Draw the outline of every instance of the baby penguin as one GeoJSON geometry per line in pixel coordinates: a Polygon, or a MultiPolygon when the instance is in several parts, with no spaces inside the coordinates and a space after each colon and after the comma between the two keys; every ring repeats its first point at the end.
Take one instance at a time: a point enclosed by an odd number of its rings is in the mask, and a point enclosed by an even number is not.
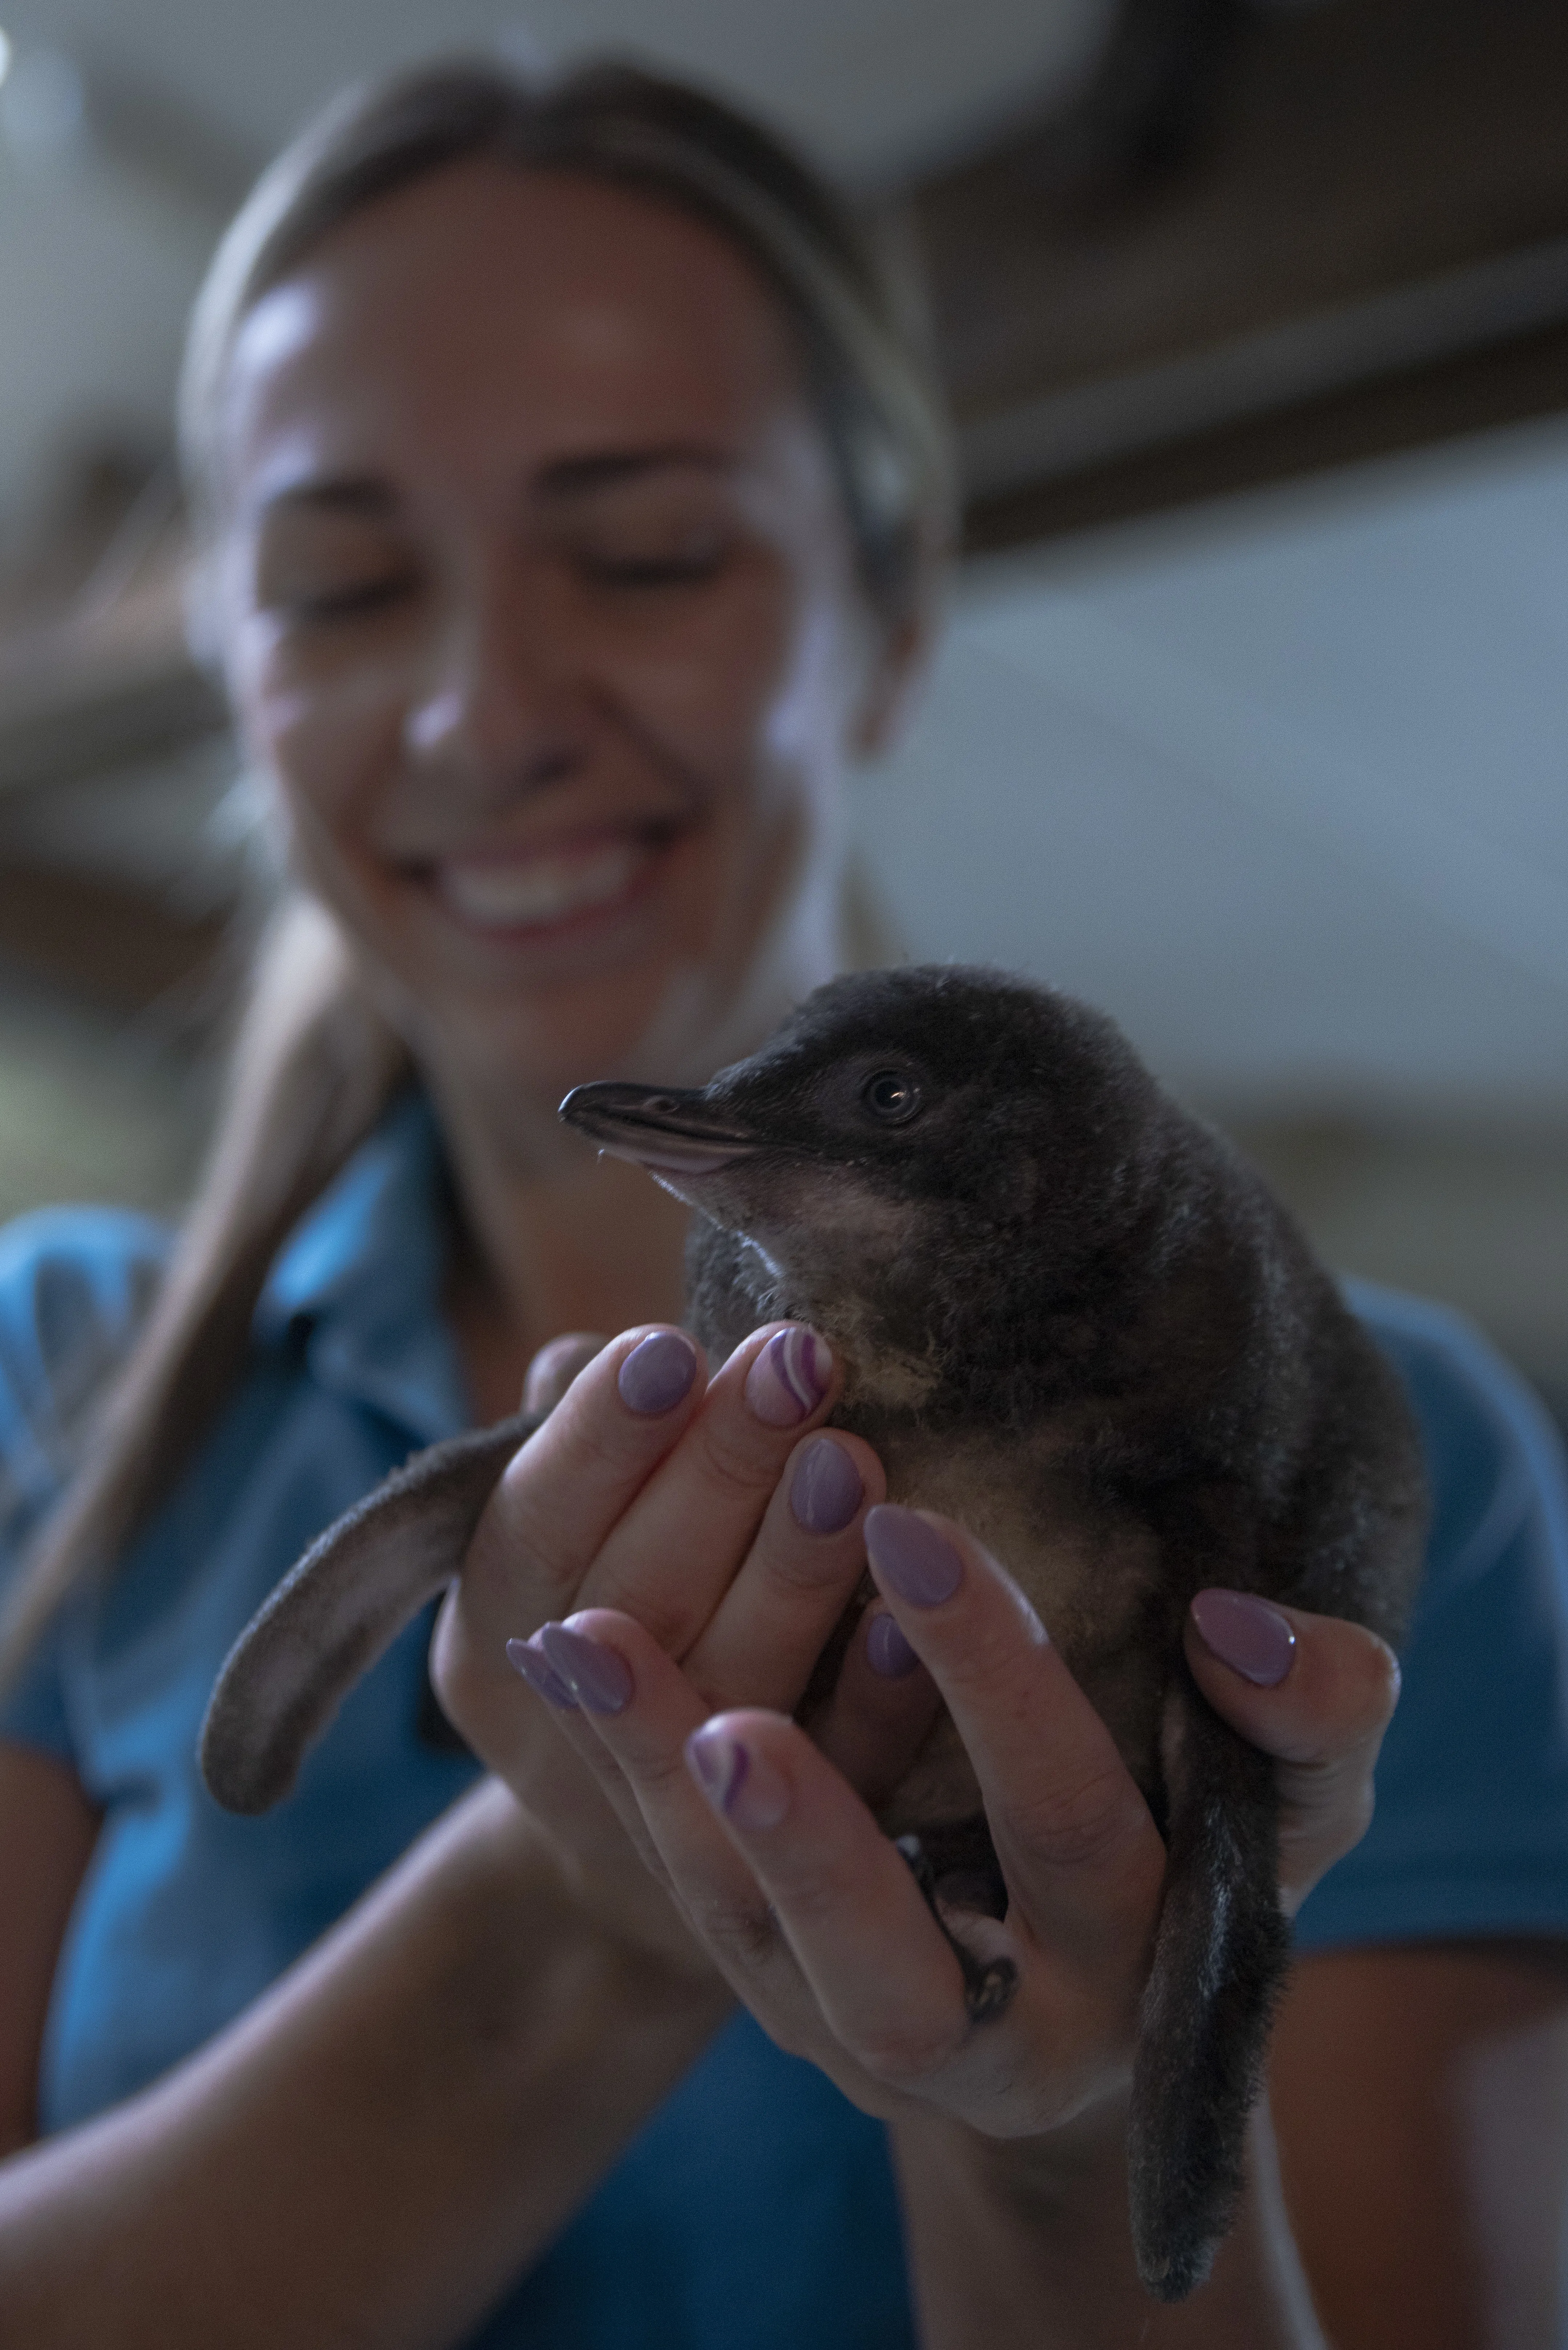
{"type": "MultiPolygon", "coordinates": [[[[1169,1858],[1135,2065],[1128,2137],[1133,2234],[1142,2280],[1160,2299],[1180,2299],[1203,2279],[1240,2190],[1244,2136],[1289,1949],[1276,1893],[1277,1800],[1272,1764],[1207,1707],[1185,1666],[1181,1628],[1193,1593],[1217,1584],[1351,1617],[1397,1641],[1419,1571],[1425,1510],[1417,1442],[1397,1381],[1257,1176],[1157,1086],[1112,1023],[1068,997],[982,971],[938,966],[860,973],[819,989],[762,1050],[691,1093],[607,1082],[574,1091],[562,1115],[605,1149],[636,1160],[694,1206],[687,1320],[717,1361],[758,1323],[787,1315],[820,1329],[846,1368],[836,1422],[866,1437],[887,1466],[889,1498],[959,1518],[1007,1565],[1110,1730],[1165,1836],[1169,1858]]],[[[303,1749],[352,1680],[456,1567],[493,1483],[531,1423],[518,1420],[422,1455],[320,1540],[241,1638],[213,1694],[202,1763],[218,1800],[255,1810],[287,1791],[303,1749]]],[[[945,1717],[882,1816],[970,1906],[1006,1907],[971,1768],[945,1717]]]]}

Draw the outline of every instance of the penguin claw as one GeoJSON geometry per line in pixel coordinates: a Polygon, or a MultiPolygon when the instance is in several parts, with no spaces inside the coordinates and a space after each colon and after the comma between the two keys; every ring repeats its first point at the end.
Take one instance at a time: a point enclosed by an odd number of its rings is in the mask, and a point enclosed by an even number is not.
{"type": "Polygon", "coordinates": [[[982,1961],[953,1933],[939,1909],[936,1875],[919,1835],[904,1834],[892,1841],[907,1864],[931,1915],[958,1961],[962,1976],[965,2010],[972,2023],[992,2022],[1005,2012],[1017,1989],[1018,1971],[1013,1960],[1005,1957],[982,1961]]]}

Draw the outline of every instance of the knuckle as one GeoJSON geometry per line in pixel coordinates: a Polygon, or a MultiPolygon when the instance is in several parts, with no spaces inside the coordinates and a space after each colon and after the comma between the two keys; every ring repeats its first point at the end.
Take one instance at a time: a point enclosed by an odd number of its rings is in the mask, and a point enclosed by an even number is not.
{"type": "Polygon", "coordinates": [[[968,2020],[904,2018],[858,2026],[847,2043],[850,2054],[870,2076],[889,2090],[916,2090],[946,2068],[957,2055],[968,2033],[968,2020]]]}
{"type": "Polygon", "coordinates": [[[863,1552],[843,1542],[826,1541],[818,1535],[811,1547],[787,1540],[766,1545],[762,1564],[768,1582],[787,1597],[818,1597],[826,1590],[842,1590],[858,1580],[863,1569],[863,1552]]]}
{"type": "Polygon", "coordinates": [[[684,1896],[688,1914],[696,1930],[722,1965],[740,1976],[753,1976],[777,1960],[783,1940],[771,1908],[760,1902],[742,1902],[713,1893],[693,1895],[690,1890],[684,1896]]]}
{"type": "Polygon", "coordinates": [[[650,1563],[646,1557],[629,1564],[622,1572],[607,1561],[605,1573],[594,1580],[593,1605],[631,1617],[643,1632],[668,1656],[679,1659],[685,1656],[699,1628],[699,1620],[682,1591],[662,1592],[655,1576],[646,1571],[650,1563]]]}
{"type": "Polygon", "coordinates": [[[1029,1852],[1052,1866],[1068,1867],[1090,1866],[1108,1858],[1144,1824],[1142,1801],[1120,1764],[1090,1772],[1080,1779],[1044,1787],[1008,1806],[1009,1827],[1029,1852]]]}
{"type": "Polygon", "coordinates": [[[500,1586],[509,1593],[534,1586],[547,1602],[554,1593],[575,1591],[583,1565],[561,1539],[561,1529],[548,1513],[536,1509],[529,1496],[519,1488],[507,1495],[504,1508],[486,1516],[469,1552],[464,1570],[465,1581],[500,1586]]]}
{"type": "Polygon", "coordinates": [[[760,1428],[753,1433],[745,1424],[720,1410],[707,1415],[698,1423],[704,1469],[722,1484],[748,1493],[770,1489],[780,1472],[776,1440],[771,1447],[760,1428]]]}

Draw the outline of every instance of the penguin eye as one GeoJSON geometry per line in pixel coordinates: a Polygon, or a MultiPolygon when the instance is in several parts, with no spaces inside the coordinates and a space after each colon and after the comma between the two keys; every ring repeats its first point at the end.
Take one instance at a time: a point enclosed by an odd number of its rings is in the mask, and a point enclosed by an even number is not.
{"type": "Polygon", "coordinates": [[[918,1115],[924,1104],[920,1087],[907,1072],[890,1068],[875,1071],[863,1083],[859,1097],[866,1108],[881,1123],[893,1126],[907,1123],[918,1115]]]}

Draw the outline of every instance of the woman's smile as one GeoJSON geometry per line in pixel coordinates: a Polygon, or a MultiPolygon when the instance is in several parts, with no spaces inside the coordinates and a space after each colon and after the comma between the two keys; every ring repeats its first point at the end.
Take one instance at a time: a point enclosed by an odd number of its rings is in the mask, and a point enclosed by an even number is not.
{"type": "Polygon", "coordinates": [[[539,933],[558,929],[587,914],[608,916],[626,903],[659,853],[651,842],[628,839],[537,851],[449,858],[431,868],[429,881],[439,899],[455,919],[480,931],[539,933]]]}

